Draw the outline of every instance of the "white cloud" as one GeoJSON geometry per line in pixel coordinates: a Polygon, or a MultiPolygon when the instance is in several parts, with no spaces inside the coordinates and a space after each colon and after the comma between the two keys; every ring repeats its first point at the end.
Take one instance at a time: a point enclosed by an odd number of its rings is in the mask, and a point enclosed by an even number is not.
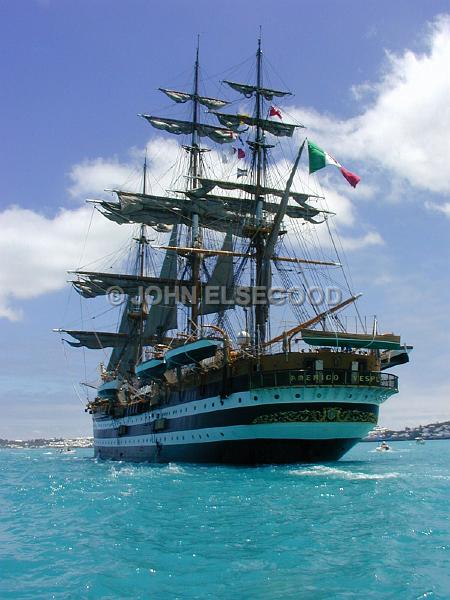
{"type": "MultiPolygon", "coordinates": [[[[62,289],[68,280],[67,271],[100,259],[122,248],[133,236],[130,226],[115,224],[99,214],[91,205],[83,205],[73,209],[62,209],[53,217],[49,218],[34,211],[15,206],[10,207],[0,213],[0,254],[2,258],[0,273],[0,316],[12,320],[21,319],[22,311],[14,307],[14,301],[34,298],[46,293],[62,289]]],[[[75,165],[70,172],[71,185],[68,191],[72,197],[80,200],[88,196],[104,195],[104,188],[122,187],[133,191],[142,185],[142,165],[144,150],[131,149],[129,161],[122,163],[115,159],[98,158],[75,165]]],[[[171,140],[157,138],[147,145],[149,187],[156,193],[162,193],[172,183],[169,167],[175,162],[178,152],[178,144],[171,140]]]]}
{"type": "MultiPolygon", "coordinates": [[[[73,166],[69,174],[72,183],[68,192],[75,198],[84,198],[93,194],[104,196],[104,189],[126,189],[130,191],[141,189],[142,183],[142,167],[145,154],[145,149],[131,148],[129,154],[129,161],[121,162],[116,158],[106,158],[100,157],[90,160],[86,160],[73,166]]],[[[179,151],[179,145],[175,140],[164,138],[157,138],[149,142],[146,148],[149,167],[148,176],[149,191],[157,194],[162,193],[173,183],[171,177],[171,167],[176,162],[179,151]]]]}
{"type": "Polygon", "coordinates": [[[2,233],[0,240],[0,253],[2,260],[0,275],[0,316],[15,320],[21,318],[21,312],[14,308],[14,300],[29,299],[63,288],[67,280],[67,270],[80,266],[80,260],[87,263],[105,255],[124,244],[129,235],[125,228],[107,221],[96,212],[92,215],[92,207],[84,206],[74,210],[61,210],[54,218],[48,218],[33,211],[13,206],[0,213],[0,229],[2,233]],[[86,233],[92,217],[92,235],[86,238],[86,233]]]}
{"type": "Polygon", "coordinates": [[[79,164],[73,166],[69,174],[72,184],[69,189],[69,193],[76,198],[83,197],[93,193],[102,194],[105,188],[112,189],[120,187],[130,176],[130,172],[129,165],[120,163],[117,159],[109,159],[97,158],[92,160],[86,160],[79,164]]]}
{"type": "Polygon", "coordinates": [[[370,92],[371,102],[360,115],[346,120],[340,120],[330,115],[324,115],[308,108],[298,108],[294,110],[296,118],[307,124],[315,141],[337,155],[341,161],[349,160],[348,168],[352,168],[352,161],[360,160],[387,171],[419,189],[446,194],[450,193],[450,179],[448,175],[448,165],[450,161],[450,137],[447,133],[450,129],[450,79],[447,74],[450,61],[450,16],[440,16],[430,27],[425,40],[425,51],[420,53],[406,50],[400,55],[387,53],[387,65],[380,81],[357,86],[354,90],[358,98],[370,92]]]}
{"type": "Polygon", "coordinates": [[[369,232],[362,236],[354,238],[341,237],[340,239],[344,250],[348,251],[352,251],[359,250],[366,247],[370,246],[379,245],[383,245],[384,241],[378,232],[369,232]]]}
{"type": "Polygon", "coordinates": [[[450,202],[446,202],[442,204],[438,204],[433,202],[425,202],[425,207],[432,211],[439,212],[450,218],[450,202]]]}

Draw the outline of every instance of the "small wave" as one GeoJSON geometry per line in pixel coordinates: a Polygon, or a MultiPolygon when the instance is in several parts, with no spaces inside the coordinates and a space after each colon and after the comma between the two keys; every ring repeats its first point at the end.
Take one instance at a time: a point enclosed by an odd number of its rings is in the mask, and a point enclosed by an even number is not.
{"type": "Polygon", "coordinates": [[[134,476],[137,474],[137,467],[133,466],[126,466],[118,468],[114,466],[112,466],[109,471],[109,477],[114,478],[114,479],[120,477],[118,476],[123,476],[127,477],[134,476]]]}
{"type": "Polygon", "coordinates": [[[180,466],[174,463],[169,463],[165,469],[165,470],[175,474],[184,474],[185,472],[185,470],[180,466]]]}
{"type": "Polygon", "coordinates": [[[348,471],[341,469],[323,466],[315,466],[308,469],[294,470],[289,471],[289,474],[297,476],[328,477],[340,478],[350,480],[378,480],[398,478],[401,474],[394,472],[384,473],[384,474],[356,472],[348,471]]]}

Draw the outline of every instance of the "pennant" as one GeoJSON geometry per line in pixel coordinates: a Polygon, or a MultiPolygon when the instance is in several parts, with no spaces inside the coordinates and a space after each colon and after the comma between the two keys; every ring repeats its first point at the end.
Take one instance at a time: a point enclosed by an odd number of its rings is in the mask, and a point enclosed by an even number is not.
{"type": "Polygon", "coordinates": [[[309,168],[309,172],[312,173],[329,165],[337,167],[346,180],[354,187],[360,182],[360,177],[344,168],[343,166],[330,155],[308,139],[309,168]]]}
{"type": "Polygon", "coordinates": [[[243,177],[248,175],[248,170],[246,169],[237,168],[237,178],[243,177]]]}
{"type": "Polygon", "coordinates": [[[276,116],[280,118],[282,121],[282,114],[279,108],[276,107],[272,105],[270,108],[269,112],[269,116],[271,117],[276,116]]]}
{"type": "Polygon", "coordinates": [[[237,153],[238,159],[242,159],[245,158],[246,155],[244,150],[242,148],[238,148],[237,153]]]}

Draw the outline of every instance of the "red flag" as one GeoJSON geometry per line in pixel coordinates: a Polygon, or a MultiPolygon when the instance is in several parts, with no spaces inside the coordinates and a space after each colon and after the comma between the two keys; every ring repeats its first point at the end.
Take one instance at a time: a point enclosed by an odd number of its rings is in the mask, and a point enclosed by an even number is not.
{"type": "Polygon", "coordinates": [[[244,150],[240,148],[238,148],[237,153],[238,159],[246,158],[245,157],[246,155],[244,150]]]}
{"type": "Polygon", "coordinates": [[[278,116],[281,120],[282,118],[281,110],[274,106],[271,106],[270,108],[269,115],[270,117],[274,116],[278,116]]]}
{"type": "Polygon", "coordinates": [[[341,165],[340,169],[341,173],[350,184],[351,186],[355,188],[358,183],[359,183],[361,178],[357,175],[349,171],[343,167],[341,165]]]}

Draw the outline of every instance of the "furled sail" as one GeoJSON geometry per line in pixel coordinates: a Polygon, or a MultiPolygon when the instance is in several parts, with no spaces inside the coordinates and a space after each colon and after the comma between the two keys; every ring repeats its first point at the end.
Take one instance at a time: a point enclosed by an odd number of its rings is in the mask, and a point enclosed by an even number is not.
{"type": "Polygon", "coordinates": [[[191,134],[195,130],[200,137],[207,137],[215,142],[220,144],[233,142],[236,138],[237,134],[229,129],[202,124],[196,124],[191,121],[186,121],[174,119],[155,117],[148,115],[140,115],[144,118],[154,127],[177,135],[184,134],[191,134]]]}
{"type": "MultiPolygon", "coordinates": [[[[159,88],[159,90],[166,94],[170,98],[174,101],[178,103],[184,103],[190,100],[194,100],[196,95],[192,94],[163,88],[159,88]]],[[[224,108],[229,102],[223,100],[201,96],[197,96],[197,101],[201,104],[205,106],[210,110],[224,108]]]]}
{"type": "MultiPolygon", "coordinates": [[[[190,195],[194,194],[198,197],[202,197],[216,187],[226,190],[231,190],[238,189],[253,195],[255,195],[257,191],[260,196],[271,195],[282,197],[286,190],[263,186],[256,188],[256,185],[234,181],[225,181],[201,177],[197,178],[201,185],[197,189],[189,191],[190,195]]],[[[309,198],[322,198],[319,196],[298,192],[290,191],[289,196],[296,200],[301,205],[309,198]]]]}
{"type": "Polygon", "coordinates": [[[194,202],[183,199],[174,199],[180,206],[171,205],[164,207],[152,206],[140,201],[133,206],[130,206],[124,211],[119,203],[99,202],[99,206],[102,214],[109,219],[119,224],[128,223],[141,223],[157,229],[164,225],[171,225],[180,224],[191,227],[194,213],[201,216],[202,226],[225,234],[231,222],[235,228],[234,235],[244,235],[242,230],[244,225],[242,215],[236,214],[221,203],[206,199],[200,199],[194,202]]]}
{"type": "MultiPolygon", "coordinates": [[[[195,213],[206,217],[212,213],[215,217],[219,216],[221,210],[230,211],[240,216],[244,213],[252,215],[255,213],[256,205],[254,198],[237,198],[208,194],[207,189],[212,185],[222,187],[221,182],[225,189],[232,189],[233,182],[223,182],[201,179],[202,187],[192,190],[181,192],[196,202],[189,203],[183,198],[177,198],[165,197],[116,191],[123,209],[122,213],[132,213],[145,207],[162,207],[172,210],[184,210],[185,215],[195,213]]],[[[305,201],[311,196],[293,191],[290,195],[300,204],[301,208],[296,206],[288,206],[288,216],[294,218],[307,218],[325,212],[308,205],[305,201]]],[[[251,194],[255,192],[257,186],[238,182],[235,187],[251,194]]],[[[265,187],[260,189],[260,195],[269,194],[282,196],[284,191],[265,187]]],[[[264,208],[267,212],[276,213],[279,205],[275,203],[266,203],[264,208]]],[[[222,214],[224,218],[229,215],[222,214]]]]}
{"type": "MultiPolygon", "coordinates": [[[[243,235],[244,219],[246,215],[250,218],[254,215],[255,208],[254,199],[244,198],[242,199],[208,194],[215,186],[227,190],[238,189],[253,195],[256,189],[255,185],[236,182],[225,182],[213,180],[200,179],[201,187],[183,193],[187,195],[189,199],[184,198],[162,197],[122,192],[117,192],[121,203],[100,201],[99,206],[103,215],[117,223],[140,223],[159,229],[163,226],[171,226],[177,223],[192,227],[193,214],[200,215],[202,226],[219,232],[226,233],[231,222],[234,228],[234,235],[243,235]]],[[[313,223],[312,218],[318,214],[326,211],[312,207],[304,201],[311,195],[293,192],[289,195],[301,206],[288,206],[288,216],[294,218],[303,218],[313,223]]],[[[258,189],[260,196],[273,194],[280,197],[284,191],[273,188],[262,187],[258,189]]],[[[265,210],[270,213],[276,213],[278,204],[266,202],[265,210]]],[[[81,285],[77,288],[81,291],[81,285]]]]}
{"type": "MultiPolygon", "coordinates": [[[[244,215],[255,215],[257,202],[254,198],[243,197],[243,198],[223,196],[208,194],[207,199],[219,201],[229,210],[231,210],[238,214],[244,215]]],[[[308,220],[324,211],[322,211],[303,202],[302,206],[287,205],[286,214],[289,218],[302,218],[308,220]]],[[[264,209],[267,213],[276,214],[279,208],[279,204],[274,202],[265,202],[264,209]]],[[[190,195],[190,192],[185,192],[189,195],[190,195]]]]}
{"type": "MultiPolygon", "coordinates": [[[[129,342],[130,338],[127,334],[120,333],[106,332],[87,331],[71,330],[57,329],[56,332],[61,333],[66,333],[78,341],[75,342],[66,340],[72,347],[84,347],[88,349],[92,349],[97,350],[109,348],[122,348],[129,342]]],[[[171,342],[173,346],[178,344],[174,342],[169,338],[163,338],[162,340],[158,340],[154,337],[150,337],[146,338],[143,338],[143,344],[148,345],[159,342],[167,343],[171,342]]]]}
{"type": "MultiPolygon", "coordinates": [[[[214,269],[207,283],[206,292],[208,294],[208,287],[215,295],[207,295],[203,299],[200,310],[203,315],[221,312],[233,308],[235,303],[231,301],[234,296],[234,285],[233,254],[223,254],[218,256],[214,269]]],[[[229,230],[225,237],[221,250],[227,252],[231,252],[233,248],[232,232],[229,230]]]]}
{"type": "Polygon", "coordinates": [[[298,124],[289,124],[277,121],[273,121],[268,119],[257,119],[250,116],[237,114],[237,115],[212,112],[223,126],[237,133],[241,131],[239,128],[243,125],[254,126],[258,125],[264,130],[278,137],[292,137],[293,134],[296,128],[302,128],[305,126],[298,124]]]}
{"type": "Polygon", "coordinates": [[[76,281],[72,281],[73,286],[80,295],[86,298],[92,298],[116,292],[122,292],[127,295],[139,295],[142,290],[154,291],[156,293],[166,287],[171,291],[182,285],[189,283],[169,278],[165,279],[153,277],[139,276],[127,274],[122,274],[80,271],[75,271],[78,278],[76,281]]]}
{"type": "MultiPolygon", "coordinates": [[[[144,337],[147,338],[153,336],[161,337],[167,331],[177,328],[178,323],[177,318],[177,305],[173,294],[166,303],[160,302],[151,306],[148,314],[144,331],[144,337]]],[[[168,250],[165,255],[160,274],[161,279],[176,280],[178,269],[177,253],[172,250],[168,250]]],[[[178,225],[174,225],[170,238],[169,246],[177,246],[178,225]]]]}
{"type": "Polygon", "coordinates": [[[289,95],[293,95],[290,93],[292,92],[275,90],[267,88],[258,87],[254,85],[250,85],[233,82],[226,80],[223,81],[231,88],[247,97],[251,97],[255,93],[258,91],[267,101],[272,101],[274,97],[284,97],[289,95]]]}
{"type": "Polygon", "coordinates": [[[122,348],[128,342],[129,336],[125,333],[100,332],[92,331],[64,330],[57,330],[62,333],[66,333],[78,341],[75,342],[71,341],[67,341],[72,347],[84,347],[89,349],[122,348]]]}

